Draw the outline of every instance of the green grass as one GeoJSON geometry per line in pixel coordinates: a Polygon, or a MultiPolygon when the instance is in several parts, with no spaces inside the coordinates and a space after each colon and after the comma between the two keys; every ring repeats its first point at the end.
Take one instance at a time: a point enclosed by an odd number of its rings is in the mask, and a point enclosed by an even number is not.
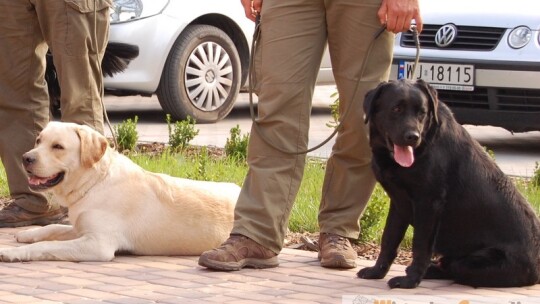
{"type": "Polygon", "coordinates": [[[6,173],[4,168],[1,162],[0,163],[0,197],[8,197],[9,195],[9,191],[8,186],[6,173]]]}
{"type": "MultiPolygon", "coordinates": [[[[519,190],[528,200],[535,211],[537,215],[540,215],[540,184],[532,183],[529,179],[518,178],[514,179],[516,185],[519,190]]],[[[537,168],[538,172],[540,172],[537,168]]]]}
{"type": "MultiPolygon", "coordinates": [[[[147,170],[166,173],[175,176],[199,179],[227,181],[241,185],[247,170],[246,164],[224,158],[213,159],[205,157],[204,152],[200,155],[187,157],[180,154],[165,154],[155,157],[143,155],[130,156],[133,160],[147,170]]],[[[289,221],[289,229],[293,232],[317,232],[319,228],[317,220],[318,211],[326,163],[323,159],[308,158],[302,183],[295,203],[292,209],[289,221]]],[[[365,210],[361,220],[362,233],[359,242],[371,242],[380,243],[390,200],[380,185],[377,185],[365,210]]],[[[533,184],[527,179],[514,179],[518,188],[529,201],[537,213],[540,214],[540,187],[533,184]]],[[[410,227],[402,244],[403,247],[408,248],[412,247],[412,235],[413,229],[410,227]]]]}
{"type": "Polygon", "coordinates": [[[319,230],[317,218],[324,176],[324,172],[326,164],[323,160],[314,158],[308,158],[306,165],[302,182],[294,205],[293,206],[289,220],[289,229],[293,232],[314,232],[319,230]]]}
{"type": "MultiPolygon", "coordinates": [[[[206,157],[204,151],[201,155],[188,157],[178,154],[165,154],[155,157],[151,157],[144,155],[130,156],[133,160],[147,170],[166,173],[175,176],[199,179],[227,181],[241,185],[247,170],[246,164],[224,158],[214,159],[206,157]]],[[[323,160],[309,157],[305,168],[304,177],[296,201],[292,209],[289,221],[289,229],[293,232],[317,232],[319,228],[317,218],[326,162],[323,160]]],[[[388,211],[389,199],[381,186],[377,185],[363,214],[361,221],[362,234],[358,242],[380,243],[385,222],[388,211]]],[[[540,186],[532,184],[529,179],[514,179],[518,188],[531,204],[537,213],[540,214],[540,186]]],[[[402,244],[403,248],[411,248],[413,228],[409,228],[402,244]]]]}
{"type": "MultiPolygon", "coordinates": [[[[169,151],[156,155],[134,153],[129,156],[132,160],[146,170],[168,174],[174,176],[202,180],[208,180],[232,182],[241,185],[247,172],[247,165],[234,159],[223,157],[211,157],[205,147],[199,151],[188,155],[184,153],[173,153],[169,151]]],[[[302,183],[297,198],[290,215],[289,228],[292,232],[318,232],[317,217],[326,163],[323,159],[308,158],[302,183]]],[[[389,199],[383,189],[378,184],[365,210],[361,220],[362,233],[359,242],[370,242],[379,243],[381,238],[388,210],[389,199]]],[[[529,179],[518,178],[514,180],[519,190],[530,202],[537,214],[540,214],[540,185],[536,185],[529,179]]],[[[0,163],[0,197],[8,197],[8,190],[6,177],[4,169],[0,163]]],[[[411,248],[412,230],[410,228],[402,245],[406,248],[411,248]]]]}
{"type": "Polygon", "coordinates": [[[152,156],[144,154],[135,154],[129,156],[133,161],[148,171],[163,173],[173,176],[201,180],[209,180],[231,182],[241,185],[243,183],[244,177],[247,171],[247,165],[239,163],[227,158],[214,158],[207,156],[204,151],[200,155],[194,156],[186,156],[180,153],[172,153],[166,152],[156,156],[152,156]]]}

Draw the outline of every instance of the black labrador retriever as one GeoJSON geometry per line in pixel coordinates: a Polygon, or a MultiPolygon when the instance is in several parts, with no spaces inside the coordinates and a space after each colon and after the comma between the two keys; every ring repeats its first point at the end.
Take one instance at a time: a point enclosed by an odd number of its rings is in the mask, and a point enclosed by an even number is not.
{"type": "Polygon", "coordinates": [[[422,80],[416,82],[401,80],[381,84],[365,96],[364,108],[370,132],[370,141],[373,157],[372,165],[376,177],[391,199],[390,208],[383,234],[380,254],[374,266],[358,271],[358,277],[368,279],[381,279],[387,274],[408,226],[414,226],[413,245],[413,260],[406,270],[406,276],[395,277],[388,282],[389,288],[416,288],[422,279],[450,279],[462,284],[478,287],[510,287],[540,284],[540,221],[530,205],[485,151],[454,118],[449,108],[437,99],[437,92],[422,80]],[[439,260],[431,260],[435,254],[439,260]]]}

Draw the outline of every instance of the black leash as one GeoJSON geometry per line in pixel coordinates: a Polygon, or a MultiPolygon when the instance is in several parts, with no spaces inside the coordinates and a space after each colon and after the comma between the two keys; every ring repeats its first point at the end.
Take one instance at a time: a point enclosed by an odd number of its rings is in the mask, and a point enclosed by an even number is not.
{"type": "MultiPolygon", "coordinates": [[[[254,111],[253,96],[254,72],[253,74],[254,64],[254,55],[258,45],[260,33],[260,14],[257,14],[256,18],[250,57],[249,76],[249,103],[250,113],[253,125],[263,141],[270,146],[279,151],[286,154],[293,155],[307,154],[308,153],[314,151],[329,142],[337,133],[341,127],[342,123],[349,112],[354,101],[352,100],[345,111],[341,116],[338,124],[328,138],[317,145],[304,151],[288,151],[272,143],[264,134],[260,128],[254,111]]],[[[363,60],[362,64],[362,68],[359,79],[360,82],[364,74],[366,64],[366,60],[370,57],[371,51],[375,41],[386,30],[386,26],[382,26],[376,33],[369,45],[366,55],[363,60]]],[[[418,33],[415,26],[411,27],[411,29],[414,33],[417,50],[416,60],[413,67],[413,78],[419,58],[419,44],[418,33]]],[[[356,86],[352,96],[356,96],[358,86],[356,86]]]]}
{"type": "Polygon", "coordinates": [[[413,37],[415,44],[416,51],[415,60],[413,64],[412,79],[414,80],[417,67],[419,63],[420,49],[420,42],[418,30],[416,26],[415,24],[411,25],[411,30],[413,34],[413,37]]]}

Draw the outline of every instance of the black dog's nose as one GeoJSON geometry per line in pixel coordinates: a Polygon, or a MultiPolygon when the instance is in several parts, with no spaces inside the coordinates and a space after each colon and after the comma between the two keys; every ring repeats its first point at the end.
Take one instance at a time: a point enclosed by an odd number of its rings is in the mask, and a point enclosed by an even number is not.
{"type": "Polygon", "coordinates": [[[26,166],[30,165],[36,161],[36,159],[35,158],[28,155],[24,154],[22,158],[23,164],[25,166],[26,166]]]}
{"type": "Polygon", "coordinates": [[[416,131],[407,131],[405,134],[405,139],[407,142],[407,143],[411,144],[411,145],[416,143],[419,139],[420,138],[420,134],[416,131]]]}

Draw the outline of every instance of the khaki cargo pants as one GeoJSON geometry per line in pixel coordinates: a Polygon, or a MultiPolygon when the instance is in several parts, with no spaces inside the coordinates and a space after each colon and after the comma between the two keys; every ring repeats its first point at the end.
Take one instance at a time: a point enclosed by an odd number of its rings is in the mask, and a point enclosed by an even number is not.
{"type": "MultiPolygon", "coordinates": [[[[359,218],[376,184],[370,166],[371,156],[362,107],[365,93],[376,86],[379,82],[387,80],[392,57],[393,34],[385,32],[375,41],[360,82],[359,78],[369,45],[376,33],[381,27],[377,17],[381,0],[264,0],[261,18],[261,36],[255,59],[256,80],[256,90],[258,94],[258,122],[265,136],[273,143],[288,151],[303,151],[307,147],[312,96],[321,59],[327,41],[339,96],[341,114],[352,103],[351,111],[347,115],[328,161],[319,213],[320,231],[357,239],[360,231],[359,218]]],[[[235,211],[235,223],[232,233],[243,234],[277,253],[282,249],[290,212],[302,179],[306,155],[289,155],[278,151],[264,142],[256,129],[252,128],[248,152],[249,169],[235,211]]]]}
{"type": "Polygon", "coordinates": [[[49,98],[44,78],[45,66],[45,55],[49,47],[52,52],[62,93],[61,100],[62,120],[89,125],[103,133],[103,111],[101,101],[102,78],[100,64],[108,40],[110,0],[0,0],[0,156],[7,173],[10,193],[20,207],[35,212],[45,212],[48,207],[46,197],[29,191],[26,175],[22,167],[21,155],[33,147],[37,135],[49,121],[49,98]]]}

